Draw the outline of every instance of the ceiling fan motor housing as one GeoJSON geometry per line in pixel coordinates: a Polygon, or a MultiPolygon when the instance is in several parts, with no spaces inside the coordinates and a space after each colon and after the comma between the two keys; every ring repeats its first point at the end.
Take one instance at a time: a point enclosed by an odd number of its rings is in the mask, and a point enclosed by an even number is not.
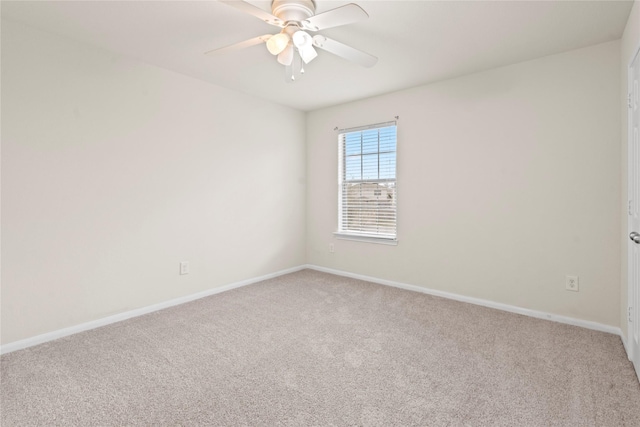
{"type": "Polygon", "coordinates": [[[314,0],[273,0],[271,4],[272,12],[273,14],[286,23],[291,21],[300,22],[309,18],[315,14],[316,4],[314,0]]]}

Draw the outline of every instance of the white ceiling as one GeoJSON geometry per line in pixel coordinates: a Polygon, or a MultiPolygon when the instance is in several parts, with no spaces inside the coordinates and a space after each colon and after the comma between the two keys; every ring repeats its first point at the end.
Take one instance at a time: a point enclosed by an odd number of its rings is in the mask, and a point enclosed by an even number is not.
{"type": "MultiPolygon", "coordinates": [[[[633,1],[389,1],[353,0],[367,11],[370,17],[365,21],[322,31],[327,36],[377,56],[380,61],[372,68],[363,68],[323,51],[306,67],[306,75],[294,83],[285,83],[284,68],[260,45],[224,55],[204,56],[203,52],[268,33],[277,33],[278,29],[215,0],[201,1],[1,1],[2,18],[23,23],[112,51],[167,69],[298,109],[307,111],[549,55],[621,38],[633,1]]],[[[317,14],[350,2],[317,0],[317,14]]],[[[250,0],[252,4],[269,11],[271,2],[250,0]]]]}

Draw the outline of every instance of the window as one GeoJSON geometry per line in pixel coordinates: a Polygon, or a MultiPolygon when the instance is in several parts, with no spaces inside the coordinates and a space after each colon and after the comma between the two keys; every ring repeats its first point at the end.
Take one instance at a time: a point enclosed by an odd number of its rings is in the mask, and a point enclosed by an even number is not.
{"type": "Polygon", "coordinates": [[[339,135],[340,157],[339,190],[339,225],[337,235],[341,237],[392,243],[396,241],[396,163],[397,129],[395,121],[387,123],[360,128],[343,130],[339,135]]]}

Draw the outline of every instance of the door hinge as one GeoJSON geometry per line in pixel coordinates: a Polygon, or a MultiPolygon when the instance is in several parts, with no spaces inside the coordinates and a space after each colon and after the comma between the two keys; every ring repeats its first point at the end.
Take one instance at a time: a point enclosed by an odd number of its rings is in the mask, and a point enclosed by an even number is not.
{"type": "Polygon", "coordinates": [[[633,107],[632,102],[632,93],[628,93],[628,98],[627,96],[628,104],[628,108],[632,108],[633,107]]]}
{"type": "Polygon", "coordinates": [[[632,314],[633,308],[634,307],[629,306],[628,309],[628,322],[633,322],[632,314]]]}

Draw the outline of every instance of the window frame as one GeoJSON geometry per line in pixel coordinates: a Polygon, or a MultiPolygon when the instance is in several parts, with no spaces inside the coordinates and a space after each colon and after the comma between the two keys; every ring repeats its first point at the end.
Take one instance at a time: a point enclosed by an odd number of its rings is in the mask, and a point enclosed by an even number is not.
{"type": "MultiPolygon", "coordinates": [[[[397,214],[397,197],[398,193],[397,184],[398,173],[397,172],[397,152],[398,148],[397,127],[397,121],[391,121],[352,128],[342,129],[338,129],[338,231],[333,233],[336,238],[340,239],[351,240],[391,245],[397,245],[398,237],[397,214]],[[393,204],[394,230],[393,234],[382,234],[355,231],[344,228],[345,215],[344,206],[344,196],[343,191],[345,182],[361,183],[363,184],[372,183],[393,183],[393,192],[395,199],[393,204]],[[387,127],[395,127],[394,162],[394,174],[393,178],[380,178],[380,171],[377,179],[346,179],[346,146],[347,134],[361,132],[374,129],[386,128],[387,127]]],[[[381,151],[380,144],[380,139],[378,139],[378,148],[375,152],[378,156],[378,161],[377,165],[379,171],[380,165],[380,154],[389,153],[381,151]]],[[[361,152],[361,156],[374,153],[367,153],[361,152]]],[[[365,161],[361,158],[361,162],[365,161]]]]}

